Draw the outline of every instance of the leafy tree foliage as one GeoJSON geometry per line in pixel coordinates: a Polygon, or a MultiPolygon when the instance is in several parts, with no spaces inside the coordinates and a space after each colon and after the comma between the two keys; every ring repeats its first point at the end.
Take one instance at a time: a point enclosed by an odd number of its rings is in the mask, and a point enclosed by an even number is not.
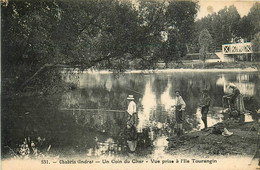
{"type": "Polygon", "coordinates": [[[190,40],[193,34],[195,18],[196,14],[198,10],[198,4],[193,2],[184,1],[178,2],[174,1],[170,1],[169,3],[165,5],[164,20],[163,30],[161,30],[162,35],[164,33],[166,34],[166,38],[163,40],[161,40],[160,47],[157,55],[162,57],[159,58],[164,61],[166,64],[170,61],[177,61],[182,60],[182,58],[186,55],[187,51],[187,47],[191,42],[190,40]]]}
{"type": "Polygon", "coordinates": [[[186,52],[186,46],[189,41],[193,26],[195,14],[197,13],[197,4],[193,2],[180,2],[140,1],[136,6],[129,1],[107,0],[85,0],[74,2],[58,0],[38,1],[30,0],[24,1],[10,0],[2,4],[2,41],[3,47],[2,53],[4,77],[16,77],[20,83],[31,76],[38,70],[47,66],[58,66],[79,67],[83,69],[94,67],[98,69],[107,69],[122,72],[135,64],[135,68],[145,69],[154,67],[154,64],[160,59],[168,61],[184,56],[186,52]],[[165,39],[161,34],[165,33],[165,39]],[[164,53],[161,52],[163,48],[164,53]]]}
{"type": "MultiPolygon", "coordinates": [[[[195,22],[196,14],[198,10],[198,3],[189,1],[159,1],[155,0],[147,1],[137,1],[134,5],[132,1],[106,0],[79,0],[75,2],[60,0],[41,0],[37,1],[31,0],[22,1],[16,0],[8,0],[1,3],[2,13],[2,67],[3,79],[10,78],[18,85],[27,83],[33,80],[40,71],[44,70],[48,67],[76,67],[82,69],[94,68],[99,69],[108,69],[117,72],[123,72],[127,69],[147,69],[154,68],[159,60],[167,63],[171,61],[180,61],[185,56],[187,52],[199,52],[214,51],[215,47],[220,48],[222,44],[229,43],[233,38],[240,37],[252,40],[255,34],[260,31],[259,20],[260,15],[259,11],[259,2],[254,5],[247,16],[241,18],[234,6],[224,8],[218,12],[203,18],[195,22]],[[209,42],[212,36],[212,42],[210,46],[206,43],[201,43],[204,35],[209,38],[209,42]],[[208,30],[208,34],[201,35],[204,29],[208,30]]],[[[37,83],[42,82],[48,84],[55,81],[60,82],[60,78],[49,78],[51,72],[48,68],[48,77],[38,77],[37,83]]],[[[54,77],[57,77],[58,73],[60,69],[55,69],[54,77]]]]}
{"type": "Polygon", "coordinates": [[[256,2],[250,10],[247,16],[244,16],[241,20],[240,31],[241,37],[246,39],[246,40],[250,41],[254,39],[254,35],[258,33],[260,30],[260,3],[258,2],[256,2]]]}
{"type": "Polygon", "coordinates": [[[207,29],[211,35],[213,39],[214,45],[217,49],[221,49],[221,45],[223,44],[230,43],[233,37],[234,38],[238,36],[239,26],[240,16],[235,7],[236,6],[229,6],[231,7],[226,7],[218,12],[203,18],[196,23],[197,37],[199,37],[200,30],[207,29]]]}
{"type": "Polygon", "coordinates": [[[203,18],[195,22],[195,27],[193,37],[193,46],[189,46],[194,52],[198,52],[200,48],[195,44],[199,44],[199,40],[200,30],[207,29],[212,37],[213,41],[212,47],[217,50],[221,50],[221,46],[228,43],[235,42],[239,39],[242,38],[249,42],[253,40],[255,34],[257,34],[260,30],[260,5],[257,1],[249,11],[248,15],[241,18],[235,6],[226,7],[218,12],[219,13],[214,13],[203,18]]]}
{"type": "Polygon", "coordinates": [[[259,58],[260,54],[260,32],[258,32],[255,36],[253,40],[252,41],[252,49],[254,53],[253,54],[254,58],[259,58]]]}
{"type": "Polygon", "coordinates": [[[206,57],[207,59],[207,54],[209,53],[209,49],[212,45],[212,38],[208,30],[205,29],[201,31],[199,37],[200,50],[199,52],[201,56],[204,63],[205,63],[206,57]]]}

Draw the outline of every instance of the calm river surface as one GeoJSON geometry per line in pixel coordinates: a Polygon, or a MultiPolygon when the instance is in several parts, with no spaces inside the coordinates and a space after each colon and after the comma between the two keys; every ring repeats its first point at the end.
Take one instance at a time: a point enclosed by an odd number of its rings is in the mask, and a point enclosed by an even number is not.
{"type": "MultiPolygon", "coordinates": [[[[174,119],[173,114],[170,108],[174,103],[175,97],[174,90],[180,90],[183,98],[187,105],[185,112],[185,119],[184,127],[186,132],[200,130],[203,126],[200,112],[198,108],[198,104],[202,89],[207,88],[212,101],[208,118],[208,125],[211,126],[223,120],[223,115],[221,114],[222,104],[222,96],[231,92],[227,87],[229,83],[234,83],[245,97],[245,109],[252,111],[260,108],[260,72],[180,72],[146,73],[127,73],[117,79],[110,73],[85,73],[79,74],[76,78],[68,74],[64,74],[64,81],[76,83],[79,88],[75,90],[59,94],[44,96],[25,97],[9,101],[2,100],[2,145],[4,156],[11,152],[6,148],[11,148],[15,151],[24,140],[24,138],[29,137],[34,140],[39,137],[45,139],[43,147],[51,145],[50,154],[57,156],[80,156],[124,155],[126,150],[124,135],[127,115],[125,111],[127,108],[127,102],[126,98],[130,94],[134,95],[138,108],[139,123],[138,125],[139,139],[137,149],[137,154],[143,156],[159,154],[167,144],[165,139],[171,134],[171,130],[174,126],[174,119]]],[[[246,121],[251,121],[254,116],[246,116],[246,121]]]]}

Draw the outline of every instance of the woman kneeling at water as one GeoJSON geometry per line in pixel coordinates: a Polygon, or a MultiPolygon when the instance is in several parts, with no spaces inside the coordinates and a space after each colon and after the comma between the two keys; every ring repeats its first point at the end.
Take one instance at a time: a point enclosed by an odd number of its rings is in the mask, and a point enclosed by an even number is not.
{"type": "Polygon", "coordinates": [[[243,98],[243,96],[240,92],[238,88],[237,88],[235,84],[231,83],[229,84],[229,88],[233,89],[233,91],[231,95],[230,94],[230,99],[231,107],[234,111],[235,109],[241,117],[240,117],[242,120],[240,121],[243,121],[243,114],[244,114],[245,110],[243,98]]]}

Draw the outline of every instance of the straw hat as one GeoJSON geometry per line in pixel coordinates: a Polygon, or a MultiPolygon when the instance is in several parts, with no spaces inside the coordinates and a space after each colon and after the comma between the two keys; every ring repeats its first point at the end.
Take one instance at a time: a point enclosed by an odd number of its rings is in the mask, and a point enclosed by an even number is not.
{"type": "Polygon", "coordinates": [[[180,90],[175,90],[175,93],[178,93],[176,92],[180,93],[180,90]]]}
{"type": "Polygon", "coordinates": [[[130,100],[134,100],[134,99],[133,95],[128,95],[127,99],[130,100]]]}
{"type": "Polygon", "coordinates": [[[237,86],[233,83],[229,83],[229,87],[235,87],[237,86]]]}

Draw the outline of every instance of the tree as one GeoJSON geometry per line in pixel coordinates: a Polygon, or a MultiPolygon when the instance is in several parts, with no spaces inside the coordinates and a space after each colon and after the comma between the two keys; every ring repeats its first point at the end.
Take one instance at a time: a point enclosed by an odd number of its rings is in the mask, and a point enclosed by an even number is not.
{"type": "Polygon", "coordinates": [[[212,43],[212,38],[208,30],[206,29],[205,29],[201,31],[199,37],[200,50],[199,52],[201,57],[203,61],[203,67],[204,67],[207,56],[209,52],[209,49],[212,43]]]}
{"type": "Polygon", "coordinates": [[[187,47],[190,42],[194,26],[194,22],[195,18],[198,8],[198,4],[194,2],[177,2],[171,1],[164,5],[162,16],[165,18],[160,20],[162,24],[161,27],[157,34],[161,34],[158,41],[158,47],[155,53],[158,58],[166,63],[166,67],[168,67],[168,63],[172,61],[180,62],[187,53],[187,47]]]}
{"type": "Polygon", "coordinates": [[[213,18],[213,25],[212,25],[214,32],[214,36],[216,43],[217,47],[221,48],[222,44],[230,43],[232,39],[238,36],[238,25],[240,18],[240,16],[237,10],[234,6],[230,6],[228,9],[227,7],[219,11],[217,15],[213,18]]]}
{"type": "Polygon", "coordinates": [[[49,50],[51,46],[51,39],[50,28],[52,24],[51,22],[58,22],[58,13],[56,5],[53,1],[41,1],[37,2],[31,1],[24,2],[20,1],[8,1],[8,5],[2,7],[2,50],[2,56],[4,75],[9,74],[9,75],[15,73],[17,77],[21,77],[26,72],[27,74],[35,71],[50,59],[51,59],[49,50]],[[19,69],[25,67],[27,71],[19,69]]]}
{"type": "Polygon", "coordinates": [[[252,43],[253,57],[255,58],[259,58],[260,54],[260,32],[258,32],[255,36],[253,40],[252,39],[252,43]]]}
{"type": "MultiPolygon", "coordinates": [[[[144,69],[152,69],[159,59],[163,59],[165,61],[178,60],[185,55],[193,27],[194,19],[197,9],[196,3],[192,2],[178,2],[142,1],[138,2],[138,7],[134,5],[129,1],[109,0],[91,0],[72,2],[59,0],[37,1],[29,0],[25,1],[9,0],[8,3],[2,3],[2,50],[3,78],[8,78],[13,77],[17,85],[24,84],[25,85],[47,68],[52,68],[65,67],[85,69],[91,68],[112,70],[116,72],[123,72],[130,67],[132,63],[138,64],[137,68],[144,69]]],[[[38,76],[43,81],[34,81],[39,84],[56,80],[58,85],[61,78],[53,78],[49,69],[49,75],[43,78],[38,76]]],[[[55,71],[58,73],[59,69],[55,71]]]]}
{"type": "Polygon", "coordinates": [[[170,1],[166,12],[166,19],[169,32],[169,36],[168,34],[169,40],[171,45],[169,50],[176,55],[171,56],[174,58],[178,60],[185,56],[187,52],[187,46],[190,42],[191,37],[193,33],[194,27],[195,17],[197,13],[198,9],[198,5],[196,2],[182,1],[170,1]]]}
{"type": "Polygon", "coordinates": [[[253,26],[251,22],[249,17],[247,16],[243,16],[245,17],[242,17],[239,23],[239,36],[244,39],[246,40],[244,41],[251,41],[252,37],[252,34],[253,26]]]}
{"type": "Polygon", "coordinates": [[[221,49],[222,45],[223,44],[230,43],[232,39],[232,38],[239,37],[239,26],[240,16],[235,6],[229,6],[231,7],[226,7],[218,12],[219,13],[214,13],[197,21],[196,24],[196,33],[198,37],[200,35],[200,31],[204,29],[207,29],[211,35],[213,40],[213,44],[217,49],[221,49]]]}
{"type": "Polygon", "coordinates": [[[164,0],[163,2],[157,1],[140,1],[139,4],[138,13],[139,13],[138,17],[140,32],[138,38],[137,44],[138,44],[140,50],[136,56],[137,56],[141,57],[144,62],[142,63],[145,65],[149,64],[149,63],[153,66],[160,58],[162,42],[162,32],[165,31],[165,17],[166,3],[164,0]]]}
{"type": "MultiPolygon", "coordinates": [[[[248,24],[247,26],[246,24],[246,29],[242,31],[245,32],[247,32],[246,39],[247,37],[248,41],[251,41],[253,38],[254,40],[254,35],[258,33],[260,30],[260,19],[259,21],[260,15],[260,3],[256,2],[252,7],[249,12],[247,16],[246,15],[246,19],[248,24]],[[247,29],[248,26],[249,29],[247,29]]],[[[245,28],[240,28],[243,29],[245,28]]]]}

